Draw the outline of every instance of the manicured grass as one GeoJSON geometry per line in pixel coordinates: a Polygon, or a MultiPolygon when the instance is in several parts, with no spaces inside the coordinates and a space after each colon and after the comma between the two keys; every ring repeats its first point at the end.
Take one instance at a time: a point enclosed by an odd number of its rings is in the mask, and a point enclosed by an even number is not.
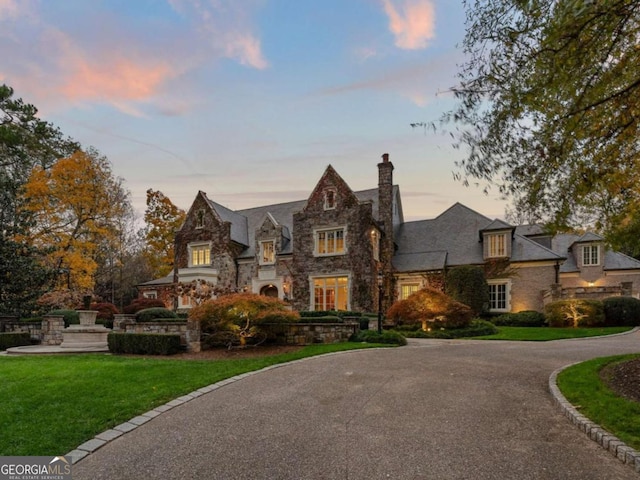
{"type": "Polygon", "coordinates": [[[499,326],[497,334],[475,337],[473,339],[496,340],[533,341],[547,341],[572,338],[577,338],[608,335],[625,332],[630,330],[634,327],[612,327],[570,328],[532,327],[505,327],[499,326]]]}
{"type": "Polygon", "coordinates": [[[97,354],[64,356],[7,356],[0,358],[0,456],[17,455],[59,455],[67,453],[97,434],[178,397],[221,380],[271,365],[331,352],[379,346],[374,344],[344,343],[340,344],[309,346],[292,353],[246,359],[206,361],[138,358],[97,354]]]}
{"type": "Polygon", "coordinates": [[[630,447],[640,450],[640,404],[623,398],[617,395],[600,380],[599,373],[602,368],[609,364],[636,358],[640,355],[625,355],[621,356],[599,358],[572,366],[561,372],[558,376],[557,383],[562,393],[581,413],[606,430],[619,438],[630,447]]]}

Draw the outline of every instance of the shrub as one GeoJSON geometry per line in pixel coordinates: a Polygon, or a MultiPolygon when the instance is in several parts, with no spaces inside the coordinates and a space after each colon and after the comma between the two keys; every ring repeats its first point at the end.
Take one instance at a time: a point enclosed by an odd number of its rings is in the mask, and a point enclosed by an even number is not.
{"type": "Polygon", "coordinates": [[[402,346],[407,344],[406,338],[398,332],[390,331],[386,331],[379,334],[377,331],[371,330],[365,330],[355,334],[350,341],[358,342],[373,343],[390,344],[402,346]]]}
{"type": "Polygon", "coordinates": [[[96,319],[96,324],[100,324],[104,325],[109,328],[113,328],[113,322],[115,314],[119,314],[120,313],[117,307],[111,303],[105,302],[99,303],[92,303],[89,309],[98,311],[96,319]]]}
{"type": "Polygon", "coordinates": [[[428,324],[438,328],[462,328],[468,326],[473,316],[472,310],[467,306],[455,301],[445,294],[435,289],[425,288],[414,293],[407,298],[394,303],[387,312],[387,317],[394,321],[398,325],[421,323],[424,327],[428,324]]]}
{"type": "Polygon", "coordinates": [[[137,322],[169,321],[174,321],[178,318],[175,312],[172,311],[163,307],[155,307],[153,308],[149,308],[138,311],[135,316],[137,322]]]}
{"type": "Polygon", "coordinates": [[[640,300],[632,297],[610,297],[603,300],[603,304],[605,317],[605,323],[609,326],[636,326],[640,325],[640,300]]]}
{"type": "Polygon", "coordinates": [[[0,333],[0,351],[6,350],[6,349],[14,347],[30,345],[31,341],[30,334],[27,332],[10,332],[6,333],[0,333]]]}
{"type": "Polygon", "coordinates": [[[162,300],[156,299],[142,298],[138,298],[133,300],[131,304],[123,308],[123,313],[128,314],[134,314],[141,310],[145,309],[158,307],[165,308],[166,306],[162,300]]]}
{"type": "Polygon", "coordinates": [[[553,302],[545,306],[545,316],[547,324],[551,327],[582,327],[603,326],[605,321],[603,302],[597,300],[583,299],[570,299],[553,302]]]}
{"type": "Polygon", "coordinates": [[[474,315],[480,314],[485,309],[489,301],[489,289],[483,269],[477,266],[459,266],[451,269],[446,273],[445,286],[446,284],[445,293],[454,300],[468,306],[473,311],[474,315]]]}
{"type": "Polygon", "coordinates": [[[268,324],[297,322],[300,318],[299,313],[290,311],[286,303],[279,299],[255,294],[241,293],[222,296],[217,299],[204,302],[189,311],[189,318],[199,322],[204,344],[211,346],[224,345],[228,347],[235,345],[243,346],[252,343],[260,343],[267,339],[268,329],[262,326],[268,324]]]}
{"type": "MultiPolygon", "coordinates": [[[[343,319],[346,317],[360,317],[364,315],[370,315],[358,312],[337,310],[331,310],[329,311],[300,311],[299,314],[300,318],[317,317],[333,316],[343,319]]],[[[375,314],[369,314],[372,315],[377,315],[375,314]]]]}
{"type": "Polygon", "coordinates": [[[341,317],[337,316],[325,315],[327,316],[307,317],[301,317],[299,321],[301,323],[343,323],[343,319],[341,317]]]}
{"type": "Polygon", "coordinates": [[[418,330],[414,331],[403,332],[403,335],[410,338],[426,338],[449,339],[490,335],[497,333],[499,332],[495,325],[490,322],[484,320],[476,319],[471,322],[468,327],[452,329],[432,329],[429,331],[418,330]]]}
{"type": "Polygon", "coordinates": [[[58,309],[60,310],[53,310],[49,312],[49,315],[54,315],[63,316],[64,320],[65,328],[67,328],[71,325],[75,325],[80,323],[79,317],[79,313],[75,310],[58,309]]]}
{"type": "Polygon", "coordinates": [[[151,334],[115,333],[113,332],[108,334],[108,346],[111,353],[118,354],[168,355],[176,354],[181,350],[180,339],[180,335],[174,334],[151,334]]]}
{"type": "Polygon", "coordinates": [[[541,327],[545,325],[545,316],[543,313],[535,311],[522,311],[515,313],[505,313],[490,319],[491,323],[498,326],[532,327],[541,327]]]}

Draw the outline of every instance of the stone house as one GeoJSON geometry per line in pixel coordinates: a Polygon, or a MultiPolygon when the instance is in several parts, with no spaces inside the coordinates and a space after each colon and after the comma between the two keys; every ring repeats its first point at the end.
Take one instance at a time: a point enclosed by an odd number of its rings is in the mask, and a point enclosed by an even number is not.
{"type": "Polygon", "coordinates": [[[233,211],[208,198],[205,192],[198,192],[182,226],[175,236],[175,269],[173,275],[138,286],[141,296],[167,299],[170,290],[174,308],[186,309],[218,292],[245,291],[278,297],[287,301],[297,310],[346,310],[372,312],[377,311],[379,296],[383,309],[425,286],[443,288],[446,270],[456,266],[477,264],[485,269],[490,291],[490,310],[496,312],[542,310],[545,303],[554,299],[578,296],[638,295],[640,280],[640,262],[607,249],[602,238],[592,234],[579,236],[559,235],[551,238],[538,226],[512,226],[500,220],[487,218],[458,202],[434,219],[404,222],[399,186],[393,184],[393,165],[385,153],[378,165],[378,188],[354,192],[332,166],[328,166],[308,198],[303,200],[233,211]]]}

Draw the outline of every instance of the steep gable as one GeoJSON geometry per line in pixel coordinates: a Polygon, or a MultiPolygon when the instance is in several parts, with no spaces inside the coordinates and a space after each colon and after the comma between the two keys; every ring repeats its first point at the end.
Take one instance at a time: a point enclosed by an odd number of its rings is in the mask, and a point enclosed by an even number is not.
{"type": "Polygon", "coordinates": [[[331,165],[329,165],[311,193],[303,210],[305,212],[318,212],[337,209],[350,208],[359,203],[358,199],[349,186],[335,170],[331,165]]]}

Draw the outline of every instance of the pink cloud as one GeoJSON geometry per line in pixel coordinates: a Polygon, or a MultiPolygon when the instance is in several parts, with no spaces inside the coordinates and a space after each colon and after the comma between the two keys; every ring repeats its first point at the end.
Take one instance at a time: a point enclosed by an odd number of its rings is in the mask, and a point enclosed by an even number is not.
{"type": "Polygon", "coordinates": [[[20,13],[18,5],[17,0],[0,0],[0,19],[13,18],[17,17],[20,13]]]}
{"type": "Polygon", "coordinates": [[[431,0],[403,0],[399,7],[391,0],[382,0],[383,5],[385,12],[389,18],[389,28],[395,37],[395,45],[399,48],[412,50],[426,48],[428,41],[435,37],[435,9],[431,0]]]}

